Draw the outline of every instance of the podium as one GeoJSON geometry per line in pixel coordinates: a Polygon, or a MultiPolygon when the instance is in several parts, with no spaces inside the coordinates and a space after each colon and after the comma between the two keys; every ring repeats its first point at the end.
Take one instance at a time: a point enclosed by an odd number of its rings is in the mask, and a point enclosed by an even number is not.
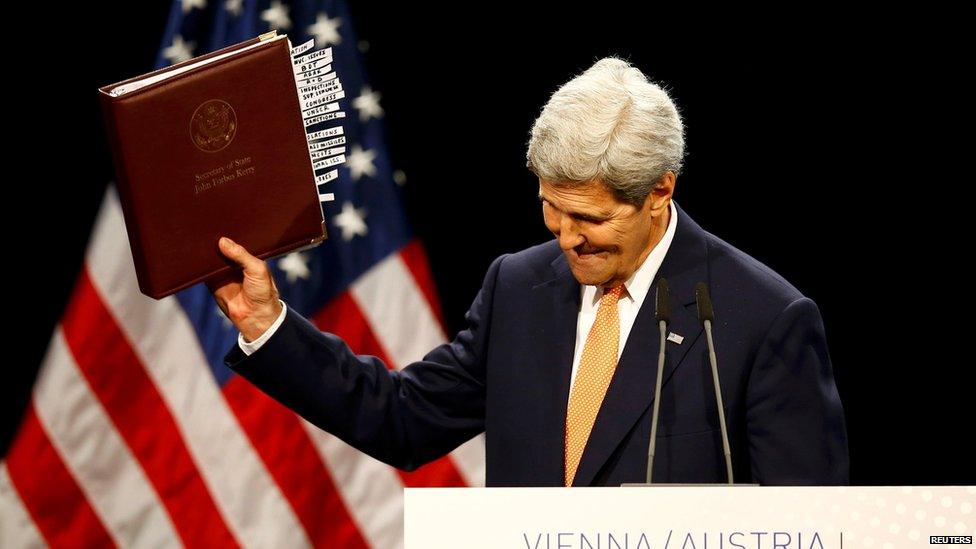
{"type": "Polygon", "coordinates": [[[405,549],[468,548],[565,549],[884,549],[927,547],[944,544],[972,545],[976,530],[976,486],[789,487],[656,485],[641,487],[593,488],[411,488],[405,490],[405,549]]]}

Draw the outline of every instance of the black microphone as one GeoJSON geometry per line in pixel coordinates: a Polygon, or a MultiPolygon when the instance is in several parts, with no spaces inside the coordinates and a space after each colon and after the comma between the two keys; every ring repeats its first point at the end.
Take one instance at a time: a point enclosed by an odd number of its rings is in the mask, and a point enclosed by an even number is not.
{"type": "Polygon", "coordinates": [[[701,282],[697,284],[695,292],[698,314],[700,322],[703,322],[707,320],[710,322],[714,322],[714,312],[707,287],[704,283],[701,282]]]}
{"type": "Polygon", "coordinates": [[[661,278],[658,282],[656,290],[656,295],[655,318],[658,323],[663,322],[669,325],[670,321],[669,285],[665,278],[661,278]]]}
{"type": "Polygon", "coordinates": [[[647,462],[646,483],[651,484],[651,480],[656,442],[656,437],[659,414],[659,409],[665,357],[667,330],[670,319],[669,289],[667,280],[662,277],[658,281],[656,292],[655,318],[658,324],[660,333],[660,341],[657,372],[652,415],[652,423],[647,462]]]}
{"type": "Polygon", "coordinates": [[[712,326],[714,319],[714,311],[707,287],[704,283],[700,282],[696,285],[695,293],[699,319],[703,326],[706,333],[707,343],[720,424],[728,478],[728,484],[733,484],[733,473],[730,449],[719,377],[712,333],[712,326]]]}

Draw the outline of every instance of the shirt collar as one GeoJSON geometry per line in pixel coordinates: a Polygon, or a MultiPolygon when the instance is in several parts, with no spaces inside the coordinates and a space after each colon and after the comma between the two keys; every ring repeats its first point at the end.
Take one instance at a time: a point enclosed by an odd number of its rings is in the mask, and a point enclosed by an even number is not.
{"type": "MultiPolygon", "coordinates": [[[[648,292],[652,282],[666,255],[675,234],[677,222],[677,211],[673,198],[669,203],[670,220],[665,233],[638,268],[624,284],[626,291],[621,295],[621,299],[628,299],[633,303],[642,303],[648,292]]],[[[602,287],[587,285],[583,285],[582,289],[584,306],[597,307],[603,295],[602,287]]]]}

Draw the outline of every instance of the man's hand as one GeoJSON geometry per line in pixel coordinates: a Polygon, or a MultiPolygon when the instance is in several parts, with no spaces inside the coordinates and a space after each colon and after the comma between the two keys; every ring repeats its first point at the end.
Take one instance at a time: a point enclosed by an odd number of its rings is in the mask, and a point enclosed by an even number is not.
{"type": "Polygon", "coordinates": [[[253,256],[242,246],[223,236],[217,243],[221,253],[240,267],[224,278],[207,282],[207,286],[221,310],[227,316],[243,335],[245,341],[251,342],[261,336],[276,320],[282,309],[279,299],[279,294],[267,263],[253,256]]]}

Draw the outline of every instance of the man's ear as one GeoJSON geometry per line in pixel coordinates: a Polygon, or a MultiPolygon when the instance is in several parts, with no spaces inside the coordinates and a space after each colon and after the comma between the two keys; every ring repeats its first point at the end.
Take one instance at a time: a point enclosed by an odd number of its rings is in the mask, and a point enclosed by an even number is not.
{"type": "Polygon", "coordinates": [[[645,199],[644,208],[650,210],[652,217],[661,216],[668,206],[671,200],[675,186],[676,178],[675,174],[671,171],[667,171],[661,176],[645,199]]]}

